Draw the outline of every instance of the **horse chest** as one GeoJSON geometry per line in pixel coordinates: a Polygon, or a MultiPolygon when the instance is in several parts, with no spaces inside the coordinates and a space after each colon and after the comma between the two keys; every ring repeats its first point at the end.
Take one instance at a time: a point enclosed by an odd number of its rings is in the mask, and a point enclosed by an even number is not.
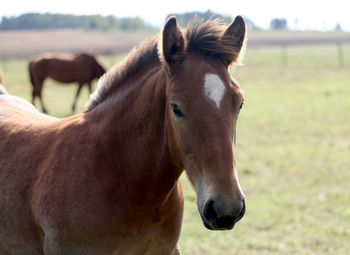
{"type": "Polygon", "coordinates": [[[64,238],[69,234],[57,229],[48,229],[45,234],[44,240],[44,250],[52,252],[54,254],[69,254],[76,255],[80,254],[89,255],[103,255],[107,254],[120,255],[133,255],[137,254],[150,255],[158,255],[174,254],[178,238],[179,230],[174,232],[171,222],[166,222],[160,221],[155,224],[150,223],[146,218],[144,221],[136,220],[132,223],[127,221],[123,224],[119,224],[119,228],[115,227],[111,230],[107,232],[94,233],[89,236],[87,233],[76,233],[80,237],[76,239],[64,238]],[[82,236],[86,236],[86,238],[81,238],[82,236]]]}
{"type": "Polygon", "coordinates": [[[140,216],[136,219],[125,222],[125,226],[124,233],[118,233],[117,240],[118,244],[112,254],[134,254],[157,255],[173,254],[181,229],[181,225],[182,211],[178,211],[167,215],[157,213],[152,215],[148,215],[140,216]]]}
{"type": "Polygon", "coordinates": [[[141,207],[125,209],[129,207],[121,204],[119,211],[111,210],[96,210],[84,208],[80,213],[73,209],[68,213],[71,218],[64,222],[55,220],[63,218],[52,215],[47,215],[42,218],[41,225],[43,229],[45,242],[46,246],[56,250],[55,252],[61,254],[84,254],[88,255],[111,254],[119,255],[136,254],[173,254],[181,230],[182,208],[182,200],[170,201],[173,206],[164,208],[152,207],[143,208],[141,207]]]}
{"type": "MultiPolygon", "coordinates": [[[[128,254],[132,255],[136,254],[155,255],[160,254],[158,255],[172,254],[175,248],[174,241],[169,239],[169,234],[165,233],[159,234],[154,233],[147,232],[143,233],[136,233],[132,235],[123,237],[118,241],[119,245],[115,250],[113,250],[111,254],[119,255],[128,255],[128,254]]],[[[176,245],[177,238],[175,242],[176,245]]]]}

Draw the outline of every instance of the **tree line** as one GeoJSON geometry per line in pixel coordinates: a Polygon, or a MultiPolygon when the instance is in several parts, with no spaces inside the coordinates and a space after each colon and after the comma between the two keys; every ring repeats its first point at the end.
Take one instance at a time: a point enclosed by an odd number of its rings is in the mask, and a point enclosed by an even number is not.
{"type": "MultiPolygon", "coordinates": [[[[155,28],[145,22],[144,20],[139,17],[132,17],[118,18],[112,15],[107,16],[97,15],[80,15],[44,13],[26,13],[19,16],[9,17],[3,17],[0,21],[0,30],[50,29],[69,28],[80,28],[92,30],[101,30],[105,31],[112,30],[154,30],[155,28]]],[[[227,24],[233,21],[233,16],[225,16],[208,10],[204,12],[196,12],[174,13],[169,14],[166,19],[172,16],[176,16],[181,27],[186,27],[188,23],[195,18],[205,20],[218,18],[227,24]]],[[[283,18],[275,18],[271,20],[270,29],[275,30],[287,30],[288,28],[287,20],[283,18]]],[[[250,18],[245,17],[246,22],[248,29],[259,29],[250,18]]],[[[340,25],[338,25],[338,30],[341,30],[340,25]]]]}
{"type": "Polygon", "coordinates": [[[95,30],[144,30],[153,29],[150,25],[146,24],[141,18],[137,17],[118,18],[112,15],[107,16],[97,15],[73,15],[67,14],[35,13],[26,13],[16,17],[2,17],[0,24],[0,30],[41,29],[75,28],[79,28],[95,30]]]}

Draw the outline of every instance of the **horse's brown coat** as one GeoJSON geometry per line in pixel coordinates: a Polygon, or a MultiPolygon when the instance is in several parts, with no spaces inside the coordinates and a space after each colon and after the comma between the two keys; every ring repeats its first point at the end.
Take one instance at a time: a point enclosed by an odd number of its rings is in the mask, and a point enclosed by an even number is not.
{"type": "Polygon", "coordinates": [[[30,61],[29,66],[29,72],[31,83],[33,87],[32,96],[32,102],[34,105],[36,96],[40,99],[43,112],[47,112],[42,99],[42,91],[44,80],[48,77],[62,83],[69,83],[78,82],[78,88],[72,107],[72,111],[75,111],[76,104],[81,88],[86,84],[89,88],[91,94],[92,92],[92,88],[91,81],[100,77],[105,73],[105,70],[92,55],[84,53],[75,55],[69,54],[57,54],[48,53],[41,55],[30,61]]]}
{"type": "MultiPolygon", "coordinates": [[[[239,52],[229,55],[234,57],[230,61],[224,53],[220,58],[218,52],[210,56],[210,49],[200,51],[200,43],[196,49],[167,47],[175,44],[184,47],[192,45],[185,41],[177,44],[177,40],[187,40],[191,37],[173,36],[182,32],[178,27],[175,19],[171,17],[164,29],[161,50],[167,48],[172,50],[163,52],[161,62],[152,54],[159,54],[153,49],[157,44],[154,40],[135,51],[151,52],[132,73],[128,68],[128,64],[122,64],[120,69],[111,72],[103,79],[89,106],[89,111],[63,119],[57,119],[41,114],[30,106],[24,111],[26,101],[6,95],[0,95],[0,254],[88,254],[161,254],[180,254],[177,244],[181,229],[183,209],[183,197],[179,177],[185,169],[198,194],[198,207],[205,225],[212,229],[228,229],[244,215],[243,196],[238,183],[234,154],[235,126],[243,96],[238,85],[227,72],[227,64],[236,61],[239,52]],[[224,82],[227,92],[222,99],[220,111],[203,93],[203,78],[206,73],[215,73],[224,82]],[[217,222],[207,216],[208,198],[216,213],[217,222]],[[177,117],[172,107],[177,103],[186,117],[177,117]]],[[[218,35],[209,40],[221,40],[225,30],[211,20],[197,30],[218,35]]],[[[125,62],[139,61],[143,57],[136,53],[125,62]]],[[[243,19],[239,17],[231,26],[241,26],[243,19]]]]}

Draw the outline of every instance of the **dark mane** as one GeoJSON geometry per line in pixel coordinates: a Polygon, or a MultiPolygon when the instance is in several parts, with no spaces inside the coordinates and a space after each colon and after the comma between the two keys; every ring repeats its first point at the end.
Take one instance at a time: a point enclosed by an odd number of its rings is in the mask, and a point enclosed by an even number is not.
{"type": "MultiPolygon", "coordinates": [[[[87,106],[88,111],[92,109],[106,98],[127,79],[142,71],[151,65],[156,63],[160,64],[162,61],[162,50],[159,41],[159,34],[152,39],[152,40],[144,42],[139,46],[133,49],[125,60],[113,68],[99,80],[97,90],[93,93],[87,106]]],[[[222,36],[227,26],[223,25],[221,21],[217,19],[213,20],[209,20],[204,23],[196,20],[189,24],[185,31],[186,43],[186,52],[197,52],[201,54],[216,57],[226,61],[227,59],[234,60],[238,59],[237,50],[234,49],[230,42],[226,42],[222,40],[222,36]]]]}
{"type": "Polygon", "coordinates": [[[99,80],[97,89],[90,97],[90,101],[88,102],[87,109],[88,111],[92,109],[107,98],[110,94],[126,80],[144,69],[150,65],[158,62],[160,64],[157,45],[158,43],[158,36],[156,36],[149,41],[145,41],[131,51],[126,59],[119,64],[115,66],[103,76],[99,80]]]}

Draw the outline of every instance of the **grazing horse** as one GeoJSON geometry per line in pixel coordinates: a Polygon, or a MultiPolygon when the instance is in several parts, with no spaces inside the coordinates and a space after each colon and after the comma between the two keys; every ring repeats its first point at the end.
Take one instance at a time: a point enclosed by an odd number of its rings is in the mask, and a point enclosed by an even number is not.
{"type": "Polygon", "coordinates": [[[238,61],[241,50],[245,42],[246,27],[243,17],[237,16],[233,23],[226,27],[214,19],[203,23],[194,22],[184,31],[178,25],[175,17],[170,17],[160,35],[134,49],[122,63],[103,76],[89,102],[87,111],[62,119],[51,118],[32,109],[24,110],[5,96],[0,96],[0,254],[64,255],[145,254],[152,255],[181,254],[177,244],[181,230],[183,211],[183,196],[179,177],[185,170],[197,194],[197,207],[205,227],[212,230],[223,230],[232,229],[245,213],[245,198],[238,181],[235,157],[236,123],[243,100],[243,94],[237,82],[229,75],[228,66],[238,61]]]}
{"type": "Polygon", "coordinates": [[[72,111],[75,112],[78,97],[81,90],[84,85],[88,85],[91,95],[92,91],[91,81],[100,77],[105,73],[105,69],[100,65],[94,56],[85,53],[76,55],[66,54],[61,54],[61,55],[46,53],[48,54],[41,55],[30,61],[29,66],[30,81],[33,87],[32,96],[32,104],[34,105],[35,98],[39,96],[43,113],[48,113],[44,105],[42,97],[42,89],[44,81],[47,77],[49,77],[61,83],[69,83],[76,82],[78,83],[78,87],[72,107],[72,111]]]}

